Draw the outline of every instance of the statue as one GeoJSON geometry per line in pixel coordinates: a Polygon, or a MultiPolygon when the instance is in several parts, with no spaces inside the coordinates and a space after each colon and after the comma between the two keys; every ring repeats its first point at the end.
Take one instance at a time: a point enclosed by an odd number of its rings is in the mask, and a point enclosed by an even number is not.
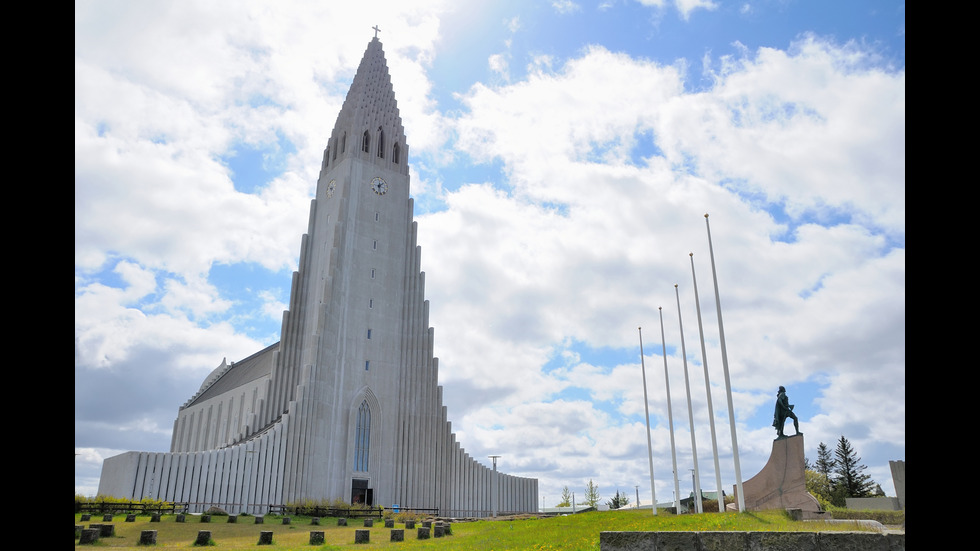
{"type": "Polygon", "coordinates": [[[796,435],[801,435],[799,428],[799,422],[797,417],[793,412],[794,405],[790,405],[787,397],[785,387],[780,386],[778,390],[774,413],[774,418],[773,425],[777,431],[777,438],[785,438],[786,436],[783,431],[784,424],[787,418],[792,418],[794,422],[794,426],[796,431],[796,435]]]}

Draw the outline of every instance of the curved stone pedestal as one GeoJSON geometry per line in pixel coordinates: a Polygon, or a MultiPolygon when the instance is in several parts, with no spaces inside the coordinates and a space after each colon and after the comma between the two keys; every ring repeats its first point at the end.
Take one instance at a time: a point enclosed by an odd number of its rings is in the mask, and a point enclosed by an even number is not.
{"type": "MultiPolygon", "coordinates": [[[[792,509],[800,509],[805,512],[819,512],[819,504],[815,498],[807,492],[805,484],[804,461],[804,440],[802,434],[774,440],[771,455],[765,467],[755,476],[743,483],[745,510],[792,509]]],[[[737,498],[737,485],[735,491],[737,498]]]]}

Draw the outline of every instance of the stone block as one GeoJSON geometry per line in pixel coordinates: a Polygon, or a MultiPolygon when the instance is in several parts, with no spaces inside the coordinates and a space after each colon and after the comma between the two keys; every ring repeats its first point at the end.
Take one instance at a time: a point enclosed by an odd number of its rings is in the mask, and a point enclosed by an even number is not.
{"type": "Polygon", "coordinates": [[[126,519],[125,517],[125,522],[135,522],[136,518],[136,515],[134,514],[127,514],[126,519]]]}
{"type": "Polygon", "coordinates": [[[311,525],[316,526],[320,525],[320,518],[318,517],[312,517],[311,520],[311,525]]]}
{"type": "Polygon", "coordinates": [[[452,524],[449,522],[445,522],[443,523],[444,527],[444,534],[447,536],[452,535],[452,524]]]}
{"type": "Polygon", "coordinates": [[[404,541],[404,529],[391,529],[390,541],[395,542],[399,542],[404,541]]]}
{"type": "Polygon", "coordinates": [[[80,535],[79,541],[79,545],[92,544],[98,541],[100,530],[98,529],[88,528],[90,529],[83,529],[80,535]]]}
{"type": "Polygon", "coordinates": [[[264,516],[256,516],[254,522],[254,524],[264,524],[264,516]]]}
{"type": "Polygon", "coordinates": [[[237,515],[229,515],[227,518],[227,523],[237,523],[237,515]]]}
{"type": "Polygon", "coordinates": [[[432,529],[433,533],[433,537],[438,538],[443,537],[444,533],[444,526],[440,523],[436,523],[432,529]]]}
{"type": "Polygon", "coordinates": [[[210,523],[211,519],[211,516],[206,514],[202,514],[200,518],[200,522],[203,523],[210,523]]]}
{"type": "Polygon", "coordinates": [[[432,521],[423,521],[422,523],[422,527],[429,528],[431,528],[432,524],[432,521]]]}
{"type": "Polygon", "coordinates": [[[417,539],[429,539],[430,535],[430,528],[425,526],[417,528],[417,539]]]}
{"type": "Polygon", "coordinates": [[[258,545],[269,545],[273,544],[273,531],[260,531],[260,537],[258,541],[258,545]]]}
{"type": "Polygon", "coordinates": [[[337,525],[340,526],[347,526],[347,519],[345,518],[338,518],[337,521],[337,525]]]}
{"type": "Polygon", "coordinates": [[[83,529],[83,525],[75,525],[75,533],[74,538],[77,539],[79,538],[83,529]]]}
{"type": "Polygon", "coordinates": [[[113,515],[111,514],[104,514],[103,517],[103,522],[111,522],[113,519],[113,515]]]}
{"type": "Polygon", "coordinates": [[[658,536],[656,549],[659,551],[686,551],[692,549],[698,549],[698,532],[660,532],[658,536]]]}
{"type": "Polygon", "coordinates": [[[323,545],[325,542],[325,536],[323,531],[310,531],[309,545],[323,545]]]}
{"type": "Polygon", "coordinates": [[[138,545],[155,545],[157,542],[157,530],[142,530],[139,538],[138,545]]]}
{"type": "Polygon", "coordinates": [[[821,532],[816,534],[816,539],[817,549],[831,551],[889,551],[889,543],[885,537],[879,533],[861,532],[821,532]]]}
{"type": "Polygon", "coordinates": [[[363,524],[364,527],[368,528],[373,527],[373,519],[364,519],[363,524]]]}
{"type": "Polygon", "coordinates": [[[410,530],[415,529],[415,521],[409,520],[405,522],[405,529],[409,529],[410,530]]]}
{"type": "Polygon", "coordinates": [[[98,526],[100,530],[100,537],[112,537],[115,535],[114,530],[114,524],[101,524],[99,525],[90,525],[90,527],[98,526]]]}
{"type": "Polygon", "coordinates": [[[185,514],[177,514],[176,517],[175,521],[179,523],[184,523],[186,519],[186,518],[185,514]]]}
{"type": "Polygon", "coordinates": [[[370,543],[370,530],[363,529],[359,529],[355,531],[355,536],[354,543],[359,544],[370,543]]]}
{"type": "Polygon", "coordinates": [[[291,524],[291,518],[289,517],[283,517],[282,519],[282,523],[283,525],[287,525],[291,524]]]}
{"type": "Polygon", "coordinates": [[[905,551],[906,548],[905,543],[905,533],[897,534],[899,533],[888,533],[890,534],[885,534],[885,538],[888,543],[888,547],[890,551],[905,551]]]}
{"type": "Polygon", "coordinates": [[[195,546],[207,546],[211,545],[212,537],[211,531],[200,530],[194,543],[195,546]]]}
{"type": "Polygon", "coordinates": [[[89,522],[91,519],[91,515],[89,514],[82,514],[80,520],[82,522],[89,522]]]}
{"type": "Polygon", "coordinates": [[[700,532],[701,548],[704,551],[719,551],[748,550],[748,532],[700,532]]]}
{"type": "Polygon", "coordinates": [[[388,519],[384,521],[384,527],[387,528],[394,528],[394,521],[390,519],[388,519]]]}
{"type": "Polygon", "coordinates": [[[150,518],[150,522],[154,522],[158,523],[161,522],[161,514],[159,513],[153,513],[150,518]]]}
{"type": "Polygon", "coordinates": [[[816,534],[812,532],[748,532],[748,544],[750,549],[758,549],[768,551],[816,551],[816,534]]]}

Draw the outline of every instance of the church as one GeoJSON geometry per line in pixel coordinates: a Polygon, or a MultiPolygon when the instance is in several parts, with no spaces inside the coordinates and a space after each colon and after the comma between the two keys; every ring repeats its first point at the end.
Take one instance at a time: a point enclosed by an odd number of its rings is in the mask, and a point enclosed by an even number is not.
{"type": "Polygon", "coordinates": [[[376,36],[365,50],[324,152],[306,234],[302,236],[298,270],[293,275],[288,309],[283,314],[280,341],[237,362],[222,362],[178,411],[169,453],[127,452],[104,460],[98,494],[136,500],[148,498],[188,504],[195,513],[217,505],[232,513],[264,514],[270,505],[335,499],[375,506],[435,509],[443,516],[487,516],[493,512],[536,512],[538,480],[499,473],[471,457],[456,439],[442,397],[426,301],[409,186],[409,150],[381,43],[376,36]]]}

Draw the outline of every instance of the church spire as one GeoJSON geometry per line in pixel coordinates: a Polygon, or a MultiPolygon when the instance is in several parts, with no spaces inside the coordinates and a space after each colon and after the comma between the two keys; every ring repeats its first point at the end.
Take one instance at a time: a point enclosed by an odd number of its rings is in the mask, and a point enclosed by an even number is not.
{"type": "Polygon", "coordinates": [[[353,154],[361,159],[370,160],[389,169],[408,174],[407,156],[408,148],[386,61],[380,40],[375,36],[369,43],[360,63],[329,140],[323,164],[325,170],[353,154]]]}

